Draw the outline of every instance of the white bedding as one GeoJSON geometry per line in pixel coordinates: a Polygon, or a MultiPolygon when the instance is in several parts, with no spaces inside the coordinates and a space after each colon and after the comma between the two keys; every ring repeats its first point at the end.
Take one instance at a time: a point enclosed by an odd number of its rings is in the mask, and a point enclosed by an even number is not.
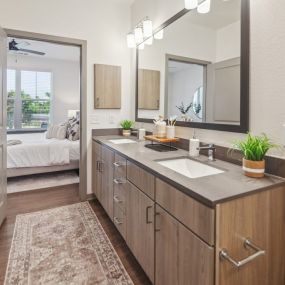
{"type": "Polygon", "coordinates": [[[45,139],[45,133],[33,133],[29,134],[18,134],[8,135],[7,140],[21,140],[22,144],[15,145],[7,147],[7,168],[39,167],[46,166],[62,165],[69,164],[71,160],[79,160],[80,156],[80,152],[79,141],[62,140],[54,139],[45,139]]]}

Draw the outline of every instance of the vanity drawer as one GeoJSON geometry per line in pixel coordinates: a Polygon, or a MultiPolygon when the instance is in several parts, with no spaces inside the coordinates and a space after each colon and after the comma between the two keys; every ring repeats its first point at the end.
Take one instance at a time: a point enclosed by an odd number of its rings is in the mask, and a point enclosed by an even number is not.
{"type": "Polygon", "coordinates": [[[116,227],[124,239],[126,239],[126,217],[124,211],[117,205],[119,204],[114,203],[114,223],[116,227]]]}
{"type": "Polygon", "coordinates": [[[155,177],[151,174],[146,171],[135,164],[128,161],[127,162],[127,177],[130,182],[131,182],[147,195],[151,198],[154,199],[155,185],[155,177]]]}
{"type": "Polygon", "coordinates": [[[127,166],[127,160],[123,157],[116,153],[115,154],[114,171],[114,178],[126,178],[127,166]]]}
{"type": "Polygon", "coordinates": [[[168,184],[157,178],[156,179],[156,202],[160,205],[176,218],[187,227],[194,232],[210,245],[214,245],[214,238],[215,214],[214,210],[204,205],[192,198],[186,195],[180,191],[168,184]]]}
{"type": "Polygon", "coordinates": [[[115,204],[119,207],[125,212],[125,203],[127,190],[126,187],[128,187],[128,183],[126,179],[124,178],[114,178],[114,206],[115,204]]]}

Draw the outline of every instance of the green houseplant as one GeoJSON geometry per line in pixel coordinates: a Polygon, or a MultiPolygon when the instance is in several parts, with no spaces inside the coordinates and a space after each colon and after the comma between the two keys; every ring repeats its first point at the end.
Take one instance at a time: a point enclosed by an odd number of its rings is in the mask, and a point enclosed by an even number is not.
{"type": "Polygon", "coordinates": [[[131,134],[131,128],[133,127],[134,123],[133,121],[129,120],[123,120],[120,124],[123,130],[123,136],[130,136],[131,134]]]}
{"type": "Polygon", "coordinates": [[[266,134],[262,134],[261,136],[254,136],[251,134],[249,132],[244,140],[239,140],[235,141],[233,147],[236,149],[240,150],[243,155],[243,169],[246,176],[257,178],[261,178],[264,177],[265,167],[265,161],[264,159],[267,152],[272,148],[277,146],[268,138],[266,134]]]}

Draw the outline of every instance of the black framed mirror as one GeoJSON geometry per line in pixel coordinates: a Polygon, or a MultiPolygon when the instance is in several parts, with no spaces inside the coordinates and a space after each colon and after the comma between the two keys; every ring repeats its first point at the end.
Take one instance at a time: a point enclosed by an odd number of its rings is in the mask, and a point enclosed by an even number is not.
{"type": "Polygon", "coordinates": [[[150,123],[161,114],[164,118],[177,117],[176,125],[186,127],[245,133],[249,128],[249,19],[249,0],[211,0],[211,8],[208,14],[200,14],[196,9],[191,11],[184,9],[167,21],[154,31],[154,35],[160,32],[160,39],[163,30],[163,38],[159,40],[145,39],[144,43],[137,47],[136,58],[136,121],[150,123]]]}

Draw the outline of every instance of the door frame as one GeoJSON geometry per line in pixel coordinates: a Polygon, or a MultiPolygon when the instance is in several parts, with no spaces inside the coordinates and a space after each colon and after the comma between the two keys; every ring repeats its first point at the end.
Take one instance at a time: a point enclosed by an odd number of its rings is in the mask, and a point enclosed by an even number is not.
{"type": "Polygon", "coordinates": [[[65,37],[36,33],[4,28],[8,38],[9,37],[13,37],[47,42],[52,43],[65,45],[76,46],[80,48],[80,167],[79,165],[80,173],[79,194],[81,202],[87,200],[87,41],[83,40],[65,37]]]}

